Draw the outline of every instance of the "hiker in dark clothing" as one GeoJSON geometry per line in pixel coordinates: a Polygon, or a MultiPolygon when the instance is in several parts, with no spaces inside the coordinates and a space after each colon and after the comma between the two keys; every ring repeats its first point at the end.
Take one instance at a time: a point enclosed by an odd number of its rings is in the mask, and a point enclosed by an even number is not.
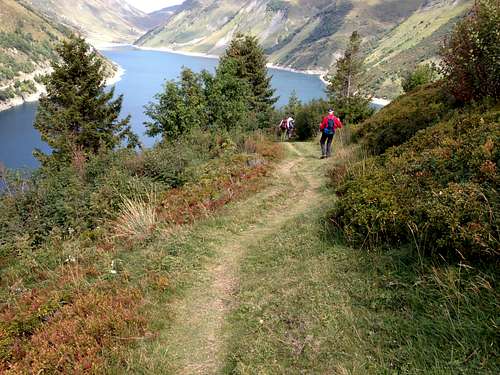
{"type": "Polygon", "coordinates": [[[333,109],[329,109],[328,114],[323,120],[320,126],[320,131],[322,134],[320,142],[322,154],[321,158],[323,159],[331,156],[331,147],[334,135],[336,130],[342,128],[342,123],[339,118],[334,115],[333,109]]]}

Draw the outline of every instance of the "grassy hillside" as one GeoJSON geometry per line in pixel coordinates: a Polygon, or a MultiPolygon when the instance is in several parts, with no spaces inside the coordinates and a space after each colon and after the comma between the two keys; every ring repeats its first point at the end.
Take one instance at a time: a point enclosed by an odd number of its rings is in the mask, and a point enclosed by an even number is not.
{"type": "Polygon", "coordinates": [[[71,2],[62,0],[26,0],[27,3],[57,21],[68,25],[81,31],[90,40],[95,43],[93,44],[115,42],[131,42],[136,39],[145,32],[146,28],[154,26],[147,22],[147,15],[140,11],[123,2],[115,0],[76,0],[71,2]]]}
{"type": "Polygon", "coordinates": [[[36,72],[47,68],[51,59],[55,58],[54,44],[61,40],[68,31],[65,27],[58,26],[20,2],[12,0],[0,0],[0,104],[17,96],[34,93],[37,89],[36,72]]]}
{"type": "Polygon", "coordinates": [[[322,0],[267,0],[245,1],[227,0],[222,2],[213,0],[190,1],[189,3],[163,26],[152,30],[137,41],[138,45],[153,47],[169,47],[174,49],[212,54],[220,54],[236,31],[249,32],[258,36],[270,57],[272,63],[299,69],[327,70],[343,49],[347,38],[353,30],[359,30],[365,39],[370,72],[369,71],[370,86],[376,94],[394,97],[400,93],[399,75],[401,71],[413,68],[413,63],[435,57],[439,42],[439,37],[448,26],[471,5],[472,1],[468,0],[451,1],[447,0],[417,0],[383,1],[347,0],[334,2],[322,0]]]}
{"type": "Polygon", "coordinates": [[[424,7],[389,32],[385,34],[368,49],[366,62],[368,70],[368,76],[372,88],[377,90],[379,95],[390,97],[401,93],[401,78],[407,71],[411,71],[417,64],[435,60],[444,36],[448,34],[456,23],[467,11],[471,5],[471,1],[458,2],[452,7],[449,2],[444,1],[434,6],[424,7]]]}

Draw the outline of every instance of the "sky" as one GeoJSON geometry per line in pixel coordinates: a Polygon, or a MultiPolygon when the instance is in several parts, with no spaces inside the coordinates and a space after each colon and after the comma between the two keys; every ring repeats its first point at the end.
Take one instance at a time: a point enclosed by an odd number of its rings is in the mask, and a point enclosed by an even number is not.
{"type": "Polygon", "coordinates": [[[149,12],[160,9],[170,6],[180,4],[185,0],[125,0],[129,3],[142,11],[149,12]]]}

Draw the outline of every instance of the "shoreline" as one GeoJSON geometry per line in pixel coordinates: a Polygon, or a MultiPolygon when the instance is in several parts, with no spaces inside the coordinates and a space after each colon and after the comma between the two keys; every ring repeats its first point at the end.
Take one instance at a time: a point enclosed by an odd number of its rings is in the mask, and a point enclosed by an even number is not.
{"type": "MultiPolygon", "coordinates": [[[[147,47],[132,45],[128,45],[131,47],[140,50],[151,51],[166,52],[180,55],[213,59],[219,59],[219,56],[207,54],[199,52],[193,52],[177,50],[167,47],[147,47]]],[[[315,69],[302,70],[284,66],[278,65],[271,63],[266,63],[267,68],[301,74],[318,76],[318,77],[325,86],[328,84],[327,80],[325,78],[328,73],[328,70],[313,70],[315,69]]],[[[372,103],[381,106],[385,106],[391,103],[391,100],[386,99],[382,98],[372,97],[372,103]]],[[[122,45],[116,44],[116,47],[124,46],[122,45]]]]}
{"type": "MultiPolygon", "coordinates": [[[[219,60],[219,56],[198,52],[193,52],[177,50],[167,47],[149,47],[137,46],[132,44],[122,43],[102,43],[93,46],[99,50],[107,50],[122,47],[128,47],[139,50],[164,52],[187,56],[219,60]]],[[[37,90],[36,92],[27,96],[19,96],[0,103],[0,112],[8,110],[25,103],[38,101],[42,95],[46,92],[44,86],[35,82],[37,90]]],[[[327,82],[325,78],[328,73],[326,70],[302,70],[284,66],[269,63],[265,65],[270,69],[278,70],[301,74],[317,76],[325,86],[327,82]]],[[[105,85],[110,86],[114,85],[122,79],[126,71],[123,67],[112,61],[115,65],[117,69],[114,75],[106,79],[105,85]]],[[[376,105],[383,106],[388,105],[392,101],[382,98],[372,97],[372,103],[376,105]]],[[[33,72],[33,77],[37,74],[48,74],[47,68],[33,72]]]]}
{"type": "MultiPolygon", "coordinates": [[[[34,82],[36,88],[36,92],[26,95],[22,95],[9,99],[5,101],[0,101],[0,112],[6,111],[13,108],[20,106],[26,103],[30,103],[34,102],[39,101],[42,95],[46,94],[46,90],[45,86],[37,82],[33,79],[36,75],[40,74],[44,75],[46,74],[50,74],[51,70],[50,68],[43,68],[45,69],[40,69],[22,78],[18,78],[24,80],[28,79],[34,82]]],[[[112,63],[116,65],[117,69],[113,76],[106,79],[105,83],[105,87],[114,85],[120,81],[123,77],[126,72],[126,70],[118,64],[112,63]]]]}
{"type": "MultiPolygon", "coordinates": [[[[149,47],[130,45],[129,46],[139,50],[151,51],[166,52],[180,55],[213,59],[219,60],[220,56],[208,54],[200,52],[193,52],[187,51],[177,50],[167,47],[149,47]]],[[[307,70],[302,70],[270,63],[267,63],[266,66],[271,69],[286,71],[294,73],[304,74],[309,75],[317,75],[323,82],[327,82],[322,77],[328,73],[326,70],[315,70],[311,69],[307,70]]],[[[117,44],[116,47],[123,46],[117,44]]]]}
{"type": "Polygon", "coordinates": [[[123,77],[126,72],[126,70],[120,65],[114,62],[112,62],[116,67],[117,69],[115,73],[112,77],[107,78],[105,82],[105,87],[114,85],[122,80],[123,77]]]}
{"type": "Polygon", "coordinates": [[[42,95],[46,93],[45,86],[39,83],[34,80],[35,76],[40,75],[45,75],[50,73],[52,69],[50,68],[40,68],[29,74],[22,73],[18,76],[15,77],[15,79],[24,81],[27,80],[31,81],[34,83],[36,90],[34,93],[28,94],[22,94],[9,99],[5,101],[0,101],[0,112],[2,112],[24,104],[38,101],[42,95]]]}

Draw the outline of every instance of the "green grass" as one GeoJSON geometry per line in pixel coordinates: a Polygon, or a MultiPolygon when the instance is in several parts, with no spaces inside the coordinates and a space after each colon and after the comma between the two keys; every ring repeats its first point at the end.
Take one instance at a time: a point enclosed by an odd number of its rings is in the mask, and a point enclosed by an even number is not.
{"type": "Polygon", "coordinates": [[[254,245],[242,265],[238,308],[232,314],[227,330],[232,332],[225,370],[228,374],[498,374],[498,294],[495,289],[493,268],[483,272],[467,267],[425,264],[410,256],[410,252],[403,249],[381,252],[366,252],[347,248],[331,240],[335,235],[330,232],[329,225],[323,218],[328,207],[319,210],[315,208],[303,216],[287,224],[286,229],[254,245]]]}
{"type": "MultiPolygon", "coordinates": [[[[143,285],[142,292],[147,302],[144,306],[142,312],[149,322],[148,330],[151,334],[150,339],[140,340],[129,348],[129,351],[120,355],[120,360],[116,360],[106,372],[113,374],[121,374],[125,371],[136,374],[177,374],[179,369],[179,351],[193,351],[197,348],[179,348],[179,343],[193,338],[178,337],[175,326],[176,318],[172,308],[175,303],[189,298],[189,291],[199,285],[207,282],[205,271],[208,265],[217,260],[218,249],[228,246],[238,236],[250,228],[261,224],[261,214],[286,202],[287,195],[282,182],[274,180],[270,190],[274,193],[268,194],[269,190],[258,193],[243,202],[232,203],[215,215],[198,223],[169,231],[160,230],[144,244],[139,244],[130,252],[122,253],[119,262],[122,266],[120,275],[126,275],[133,285],[143,285]],[[164,277],[167,284],[165,288],[160,287],[152,280],[164,277]]],[[[192,317],[183,315],[182,319],[189,321],[192,317]]],[[[195,337],[197,332],[190,332],[195,337]]]]}
{"type": "MultiPolygon", "coordinates": [[[[103,361],[96,372],[110,374],[178,374],[187,360],[199,365],[200,348],[192,344],[207,336],[192,323],[194,316],[179,314],[178,304],[199,305],[191,299],[206,291],[210,301],[214,285],[207,276],[214,276],[213,266],[232,259],[226,249],[240,245],[240,257],[229,266],[237,277],[237,288],[226,295],[230,307],[221,312],[224,322],[216,340],[221,349],[215,364],[227,374],[498,374],[498,295],[495,282],[495,264],[477,270],[469,266],[429,263],[408,249],[367,252],[344,247],[326,219],[335,202],[333,192],[325,186],[324,172],[329,162],[317,159],[318,145],[310,143],[297,143],[290,147],[289,158],[278,168],[283,178],[269,180],[266,188],[242,201],[230,203],[213,215],[190,225],[175,227],[161,224],[141,241],[106,241],[103,233],[98,241],[76,242],[54,239],[50,245],[51,253],[21,249],[23,262],[1,276],[12,288],[2,287],[0,296],[14,306],[16,289],[39,288],[32,300],[44,302],[33,317],[22,328],[43,339],[43,327],[59,323],[61,315],[52,312],[59,309],[69,316],[56,328],[72,328],[82,336],[65,338],[78,353],[82,338],[91,330],[113,334],[113,341],[94,357],[103,361]],[[114,319],[96,314],[89,308],[86,314],[68,314],[74,303],[68,296],[81,303],[89,291],[101,290],[105,295],[131,290],[110,301],[106,312],[130,300],[134,308],[116,308],[123,314],[114,319]],[[142,326],[114,331],[124,321],[142,326]],[[83,332],[74,329],[83,318],[83,332]],[[179,324],[192,329],[179,331],[179,324]],[[98,325],[104,318],[108,321],[103,327],[98,325]],[[61,292],[50,294],[58,285],[61,292]]],[[[337,137],[335,145],[337,163],[353,157],[337,137]]],[[[99,294],[90,294],[95,304],[107,301],[99,294]]],[[[47,345],[48,350],[65,350],[66,346],[47,345]]],[[[58,329],[56,337],[64,337],[65,332],[58,329]]],[[[71,357],[66,357],[66,365],[71,365],[71,357]]]]}

